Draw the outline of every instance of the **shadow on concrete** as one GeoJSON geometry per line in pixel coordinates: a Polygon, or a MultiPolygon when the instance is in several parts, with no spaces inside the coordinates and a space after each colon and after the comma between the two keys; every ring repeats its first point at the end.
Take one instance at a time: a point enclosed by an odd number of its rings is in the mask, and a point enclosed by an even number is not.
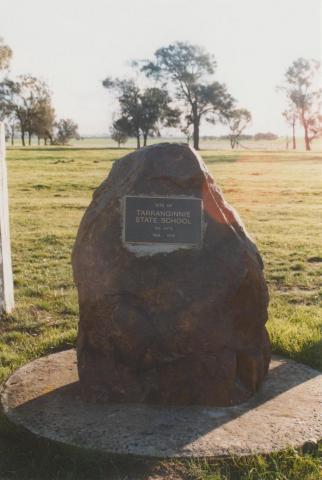
{"type": "Polygon", "coordinates": [[[317,377],[319,372],[300,364],[279,358],[283,362],[270,369],[268,377],[259,390],[250,400],[240,405],[229,407],[166,407],[155,405],[122,404],[114,405],[86,403],[81,400],[79,382],[71,383],[28,401],[14,410],[15,421],[38,435],[57,441],[64,442],[78,447],[114,453],[120,452],[134,457],[146,454],[147,457],[159,458],[182,454],[187,446],[212,431],[264,405],[284,393],[317,377]]]}

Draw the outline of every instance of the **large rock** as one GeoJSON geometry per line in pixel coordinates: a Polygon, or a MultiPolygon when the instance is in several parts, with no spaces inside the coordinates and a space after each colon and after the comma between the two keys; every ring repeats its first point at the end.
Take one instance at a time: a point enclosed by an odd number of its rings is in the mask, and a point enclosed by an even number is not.
{"type": "Polygon", "coordinates": [[[185,144],[160,144],[136,151],[115,162],[109,176],[96,191],[81,223],[73,253],[74,278],[78,289],[80,314],[77,349],[79,375],[84,398],[99,401],[188,405],[197,404],[224,406],[243,402],[254,393],[267,373],[270,357],[270,346],[265,324],[267,317],[268,293],[262,270],[263,266],[258,250],[247,234],[237,214],[225,201],[221,192],[198,155],[185,144]],[[201,241],[195,240],[190,244],[178,243],[130,243],[124,234],[124,200],[126,196],[197,198],[203,201],[201,241]]]}

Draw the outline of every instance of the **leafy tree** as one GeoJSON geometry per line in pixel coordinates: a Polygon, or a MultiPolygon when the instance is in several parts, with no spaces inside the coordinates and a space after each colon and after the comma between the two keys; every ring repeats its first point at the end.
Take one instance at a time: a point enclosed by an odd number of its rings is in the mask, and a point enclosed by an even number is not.
{"type": "Polygon", "coordinates": [[[0,37],[0,70],[4,70],[8,68],[9,67],[12,56],[12,51],[10,47],[4,43],[4,41],[2,37],[0,37]]]}
{"type": "Polygon", "coordinates": [[[230,111],[226,117],[226,121],[228,125],[229,129],[229,137],[232,149],[234,149],[239,142],[241,135],[246,128],[250,123],[252,118],[251,113],[246,109],[240,108],[242,109],[235,109],[230,111]]]}
{"type": "Polygon", "coordinates": [[[8,117],[13,115],[19,123],[22,143],[25,147],[25,134],[28,133],[30,145],[32,134],[36,133],[35,126],[35,120],[39,113],[42,104],[50,104],[50,93],[46,83],[30,75],[23,75],[18,77],[16,81],[7,78],[0,82],[0,109],[3,116],[8,117]]]}
{"type": "Polygon", "coordinates": [[[167,91],[155,88],[148,88],[141,94],[141,107],[142,111],[141,120],[141,130],[142,130],[144,146],[147,146],[147,139],[149,135],[158,134],[159,132],[158,123],[167,127],[177,126],[179,120],[180,112],[176,109],[170,108],[171,99],[167,91]]]}
{"type": "Polygon", "coordinates": [[[79,138],[78,129],[78,125],[72,120],[68,118],[66,119],[62,119],[58,121],[55,125],[57,132],[55,138],[55,143],[65,145],[73,138],[79,138]]]}
{"type": "Polygon", "coordinates": [[[141,70],[149,77],[151,76],[166,83],[171,82],[175,89],[176,96],[178,100],[183,102],[189,109],[193,127],[193,132],[194,148],[199,149],[199,132],[201,120],[204,119],[214,121],[222,118],[232,108],[234,101],[232,97],[227,91],[226,86],[212,79],[216,66],[214,58],[201,47],[189,43],[177,42],[166,47],[159,48],[155,53],[155,61],[145,61],[141,70]]]}
{"type": "Polygon", "coordinates": [[[322,134],[322,121],[321,108],[322,90],[319,84],[321,63],[315,60],[311,60],[303,58],[299,58],[293,62],[286,72],[285,77],[285,84],[281,89],[285,91],[288,99],[294,106],[296,110],[300,121],[304,129],[304,137],[306,150],[310,150],[312,140],[322,134]]]}
{"type": "Polygon", "coordinates": [[[118,148],[122,144],[126,143],[126,142],[128,138],[128,132],[130,129],[126,118],[122,117],[114,121],[110,129],[111,138],[118,144],[118,148]]]}
{"type": "MultiPolygon", "coordinates": [[[[48,138],[52,139],[52,133],[54,121],[54,110],[51,104],[51,95],[46,84],[38,79],[30,75],[23,75],[18,77],[16,81],[5,78],[0,82],[0,120],[6,120],[7,129],[10,133],[11,141],[13,145],[15,133],[20,130],[21,134],[22,144],[25,145],[25,134],[28,133],[30,145],[32,135],[37,134],[39,143],[40,138],[44,138],[46,143],[48,138]]],[[[12,55],[12,50],[0,37],[0,70],[8,69],[12,55]]]]}
{"type": "Polygon", "coordinates": [[[173,126],[178,122],[179,116],[179,112],[170,106],[172,100],[166,90],[162,90],[158,88],[148,88],[143,91],[133,79],[127,79],[123,80],[106,78],[103,82],[103,87],[117,92],[123,128],[128,136],[134,136],[137,141],[137,148],[141,147],[141,137],[143,137],[143,144],[146,145],[148,136],[157,132],[159,125],[173,126]]]}
{"type": "Polygon", "coordinates": [[[40,139],[44,139],[45,146],[47,144],[48,138],[52,144],[53,142],[53,132],[55,124],[55,111],[52,106],[50,98],[45,98],[38,101],[35,107],[31,120],[30,130],[36,135],[38,139],[38,146],[40,143],[40,139]]]}
{"type": "Polygon", "coordinates": [[[137,140],[137,148],[140,148],[140,134],[141,136],[140,127],[141,119],[140,96],[140,89],[133,80],[123,80],[106,78],[103,82],[103,86],[108,89],[116,91],[118,95],[118,100],[120,105],[121,115],[123,119],[122,121],[127,124],[127,132],[129,136],[135,136],[137,140]]]}

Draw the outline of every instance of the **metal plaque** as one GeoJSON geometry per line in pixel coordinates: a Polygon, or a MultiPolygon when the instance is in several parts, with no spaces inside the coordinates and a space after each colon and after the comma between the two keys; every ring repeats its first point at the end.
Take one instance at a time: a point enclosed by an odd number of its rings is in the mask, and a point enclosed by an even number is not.
{"type": "Polygon", "coordinates": [[[202,202],[200,198],[186,197],[160,197],[138,196],[124,196],[124,216],[123,221],[124,241],[128,243],[141,243],[145,244],[150,243],[194,245],[200,245],[202,236],[202,202]]]}

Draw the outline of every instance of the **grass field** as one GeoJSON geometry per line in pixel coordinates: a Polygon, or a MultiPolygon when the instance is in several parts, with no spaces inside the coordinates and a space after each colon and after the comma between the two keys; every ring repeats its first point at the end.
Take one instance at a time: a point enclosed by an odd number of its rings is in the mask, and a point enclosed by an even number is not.
{"type": "MultiPolygon", "coordinates": [[[[0,320],[0,383],[20,365],[36,357],[74,346],[76,337],[78,309],[76,291],[72,280],[70,256],[78,225],[94,190],[106,176],[114,160],[130,150],[92,148],[47,148],[8,149],[10,212],[16,306],[15,313],[0,320]]],[[[322,370],[322,170],[322,154],[285,151],[225,151],[203,150],[202,155],[215,179],[222,188],[226,198],[239,212],[262,254],[271,298],[268,326],[274,351],[322,370]]],[[[117,462],[94,455],[86,456],[75,450],[38,440],[27,434],[19,432],[1,418],[0,423],[0,479],[30,480],[61,479],[171,479],[191,478],[197,480],[241,479],[248,480],[315,480],[322,478],[322,447],[300,452],[292,450],[269,456],[209,463],[195,462],[188,464],[176,462],[163,462],[143,465],[137,462],[117,462]]]]}

